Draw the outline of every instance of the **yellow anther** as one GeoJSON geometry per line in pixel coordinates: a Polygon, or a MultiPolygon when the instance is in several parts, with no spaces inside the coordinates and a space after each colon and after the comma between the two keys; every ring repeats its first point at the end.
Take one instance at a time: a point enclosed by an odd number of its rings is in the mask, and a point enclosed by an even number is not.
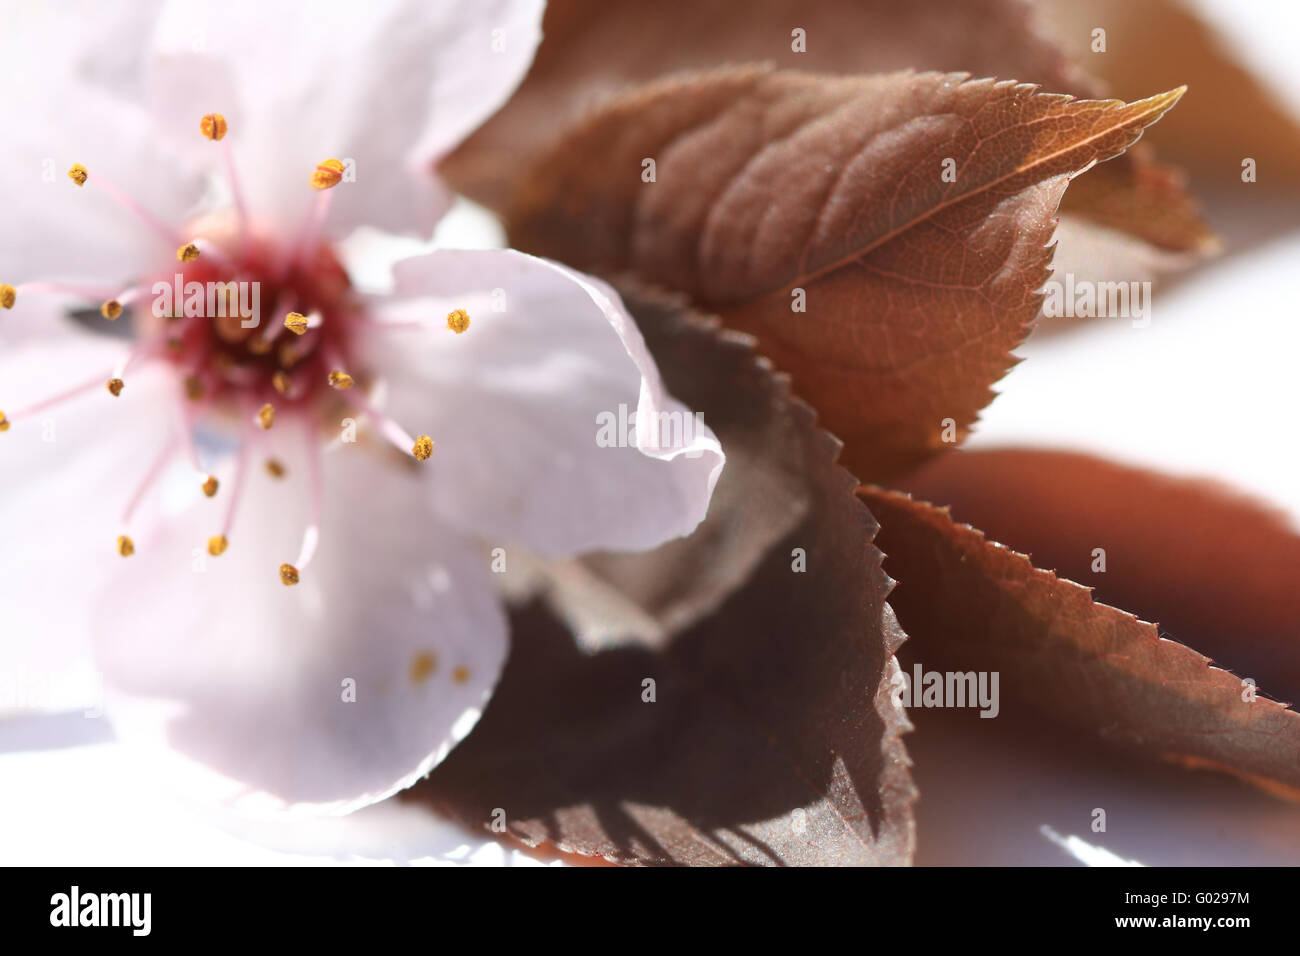
{"type": "Polygon", "coordinates": [[[354,379],[347,373],[336,369],[329,372],[328,377],[328,384],[332,387],[341,390],[350,389],[354,384],[354,379]]]}
{"type": "Polygon", "coordinates": [[[119,378],[113,378],[108,381],[106,385],[108,391],[115,397],[120,396],[121,393],[124,387],[124,382],[119,378]]]}
{"type": "Polygon", "coordinates": [[[308,322],[305,316],[296,312],[289,312],[284,319],[284,327],[296,335],[302,335],[308,330],[308,322]]]}
{"type": "Polygon", "coordinates": [[[79,164],[74,164],[68,171],[69,178],[79,187],[84,185],[88,177],[88,172],[86,168],[79,164]]]}
{"type": "Polygon", "coordinates": [[[117,553],[123,557],[128,557],[134,554],[135,549],[133,541],[129,536],[123,535],[119,535],[116,540],[117,553]]]}
{"type": "Polygon", "coordinates": [[[468,328],[470,324],[470,317],[466,311],[462,309],[457,309],[447,314],[447,328],[458,334],[465,332],[468,328]]]}
{"type": "Polygon", "coordinates": [[[280,565],[279,570],[280,579],[285,586],[291,586],[299,583],[299,573],[297,568],[290,564],[285,563],[280,565]]]}
{"type": "Polygon", "coordinates": [[[283,395],[287,395],[292,385],[292,380],[288,374],[281,370],[277,370],[272,377],[272,383],[277,392],[283,395]]]}
{"type": "Polygon", "coordinates": [[[272,342],[261,335],[253,335],[248,340],[246,347],[251,354],[260,356],[268,354],[272,348],[272,342]]]}
{"type": "Polygon", "coordinates": [[[177,249],[177,260],[184,262],[192,262],[197,260],[200,255],[200,249],[193,243],[188,243],[177,249]]]}
{"type": "Polygon", "coordinates": [[[14,286],[6,284],[0,284],[0,307],[7,309],[12,309],[16,300],[16,290],[14,286]]]}
{"type": "Polygon", "coordinates": [[[203,115],[200,124],[200,129],[203,136],[208,140],[219,141],[226,135],[228,128],[227,122],[224,115],[217,113],[203,115]]]}
{"type": "Polygon", "coordinates": [[[210,498],[215,496],[219,487],[219,480],[214,476],[208,475],[201,486],[205,495],[210,498]]]}
{"type": "Polygon", "coordinates": [[[331,188],[341,182],[345,166],[339,159],[331,158],[319,163],[310,177],[309,182],[313,189],[322,190],[331,188]]]}
{"type": "Polygon", "coordinates": [[[269,431],[274,422],[275,412],[273,407],[270,403],[266,403],[258,410],[257,417],[262,428],[269,431]]]}
{"type": "Polygon", "coordinates": [[[286,472],[285,466],[276,459],[268,459],[265,464],[266,469],[271,476],[278,479],[283,477],[286,472]]]}
{"type": "Polygon", "coordinates": [[[120,302],[113,300],[108,300],[101,305],[101,313],[103,317],[109,320],[115,320],[122,314],[123,308],[120,302]]]}
{"type": "Polygon", "coordinates": [[[425,461],[432,456],[434,444],[431,438],[426,435],[421,435],[415,442],[412,448],[412,453],[417,460],[425,461]]]}
{"type": "Polygon", "coordinates": [[[4,411],[0,411],[0,433],[8,431],[10,427],[10,423],[5,415],[4,411]]]}
{"type": "Polygon", "coordinates": [[[208,554],[214,557],[219,556],[225,552],[228,546],[228,541],[225,535],[218,535],[212,537],[208,540],[207,547],[208,554]]]}
{"type": "Polygon", "coordinates": [[[202,380],[196,376],[191,375],[184,378],[184,387],[187,398],[192,401],[200,399],[205,393],[205,388],[202,380]]]}

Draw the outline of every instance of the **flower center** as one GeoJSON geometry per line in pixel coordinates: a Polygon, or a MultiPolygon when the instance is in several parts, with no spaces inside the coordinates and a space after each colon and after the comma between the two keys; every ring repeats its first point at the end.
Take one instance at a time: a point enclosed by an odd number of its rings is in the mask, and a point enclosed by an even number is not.
{"type": "MultiPolygon", "coordinates": [[[[180,371],[188,398],[224,406],[253,403],[293,411],[315,406],[333,407],[329,393],[353,387],[357,370],[351,363],[362,310],[340,261],[328,245],[318,244],[299,257],[266,239],[242,237],[216,223],[198,222],[190,230],[205,237],[199,255],[187,262],[182,254],[173,267],[148,284],[152,305],[138,310],[137,321],[144,341],[161,340],[160,355],[180,371]]],[[[107,313],[115,303],[105,303],[107,313]]]]}
{"type": "MultiPolygon", "coordinates": [[[[324,159],[306,179],[316,192],[313,205],[290,242],[276,242],[251,231],[229,142],[220,143],[233,198],[233,210],[188,224],[180,235],[110,183],[78,163],[67,174],[77,188],[99,188],[177,248],[176,260],[144,281],[105,299],[103,291],[55,283],[0,284],[0,309],[11,309],[22,295],[45,292],[100,299],[103,318],[114,322],[130,306],[140,339],[128,355],[104,376],[63,391],[8,416],[0,410],[0,432],[66,400],[103,387],[116,399],[128,385],[130,368],[137,362],[158,361],[172,369],[182,386],[187,405],[178,431],[160,442],[159,452],[125,507],[120,523],[128,529],[139,504],[180,448],[186,450],[204,497],[215,498],[222,484],[202,467],[193,431],[197,420],[210,412],[233,413],[244,429],[219,531],[207,541],[207,553],[216,558],[232,547],[228,538],[258,435],[285,417],[304,430],[311,444],[305,475],[311,514],[296,561],[278,564],[279,579],[287,586],[296,585],[317,549],[322,499],[320,424],[342,404],[373,423],[384,438],[420,462],[431,458],[435,444],[428,435],[412,436],[368,401],[371,370],[352,366],[359,335],[375,333],[339,259],[321,237],[332,189],[344,181],[345,166],[338,159],[324,159]]],[[[199,121],[202,135],[213,142],[224,141],[229,127],[221,114],[208,114],[199,121]]],[[[470,317],[459,308],[447,316],[447,328],[459,335],[469,329],[470,317]]],[[[117,537],[114,550],[123,558],[135,554],[135,541],[125,532],[117,537]]],[[[267,458],[266,467],[276,477],[287,476],[276,458],[267,458]]]]}

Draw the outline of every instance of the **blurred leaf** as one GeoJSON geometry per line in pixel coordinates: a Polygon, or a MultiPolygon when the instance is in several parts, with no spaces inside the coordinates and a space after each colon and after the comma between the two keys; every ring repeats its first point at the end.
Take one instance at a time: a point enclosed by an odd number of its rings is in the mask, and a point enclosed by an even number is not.
{"type": "MultiPolygon", "coordinates": [[[[799,477],[807,515],[761,561],[748,583],[707,619],[660,652],[624,646],[584,655],[566,630],[536,606],[513,615],[512,650],[503,678],[476,729],[411,795],[470,826],[490,829],[498,807],[511,834],[530,845],[551,844],[566,852],[642,864],[906,864],[915,846],[911,807],[915,795],[901,738],[907,721],[890,694],[895,650],[903,638],[884,599],[891,583],[880,569],[881,554],[870,543],[877,525],[854,493],[855,481],[833,462],[839,445],[815,427],[808,407],[790,398],[784,378],[772,374],[745,343],[658,301],[629,302],[673,391],[702,373],[715,383],[702,391],[706,421],[745,401],[782,421],[797,440],[782,443],[783,470],[799,477]],[[806,571],[796,571],[795,548],[803,549],[806,571]],[[644,700],[646,678],[654,681],[654,702],[644,700]]],[[[729,520],[764,523],[768,501],[756,495],[729,520]]],[[[755,467],[752,456],[729,460],[727,472],[755,467]]]]}
{"type": "Polygon", "coordinates": [[[974,521],[1009,546],[1033,551],[1034,562],[934,507],[901,493],[869,487],[861,493],[883,525],[878,542],[886,554],[886,569],[901,582],[890,599],[928,670],[998,670],[1003,692],[1099,738],[1182,764],[1230,771],[1285,797],[1300,798],[1300,715],[1262,695],[1296,691],[1296,577],[1300,567],[1300,540],[1268,513],[1195,482],[1175,481],[1074,454],[1007,452],[960,452],[941,457],[903,483],[914,495],[952,505],[957,519],[974,521]],[[1098,586],[1098,598],[1118,600],[1164,622],[1163,628],[1096,601],[1089,589],[1033,565],[1058,569],[1098,586]],[[1236,677],[1186,645],[1193,642],[1236,670],[1236,677]],[[1251,701],[1242,677],[1257,680],[1259,697],[1251,701]],[[1104,557],[1105,573],[1091,570],[1104,557]]]}
{"type": "Polygon", "coordinates": [[[643,278],[682,291],[719,313],[727,324],[758,335],[764,354],[793,375],[800,395],[816,406],[826,426],[846,441],[845,464],[862,478],[880,481],[960,437],[992,395],[990,386],[1004,374],[1038,310],[1052,252],[1049,246],[1057,206],[1071,174],[1122,151],[1179,98],[1178,90],[1131,104],[1038,93],[1028,85],[934,74],[840,78],[743,68],[672,80],[615,100],[574,130],[529,173],[507,218],[514,244],[592,272],[632,271],[643,278]],[[655,161],[655,182],[641,180],[647,158],[655,161]]]}

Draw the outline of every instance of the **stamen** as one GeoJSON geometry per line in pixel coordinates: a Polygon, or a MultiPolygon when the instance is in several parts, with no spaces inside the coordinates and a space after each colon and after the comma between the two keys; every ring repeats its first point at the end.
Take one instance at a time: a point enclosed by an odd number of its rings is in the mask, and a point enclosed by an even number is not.
{"type": "Polygon", "coordinates": [[[297,312],[291,312],[284,318],[284,327],[295,334],[301,336],[308,330],[308,322],[307,317],[297,312]]]}
{"type": "Polygon", "coordinates": [[[248,426],[248,433],[240,445],[236,461],[234,477],[220,534],[210,539],[208,545],[208,553],[214,557],[224,553],[228,545],[228,537],[231,531],[237,509],[243,490],[253,447],[257,440],[255,428],[248,426]]]}
{"type": "Polygon", "coordinates": [[[0,432],[7,432],[10,427],[10,423],[2,410],[0,410],[0,432]]]}
{"type": "Polygon", "coordinates": [[[224,138],[228,129],[227,121],[221,113],[212,113],[203,116],[200,123],[200,129],[204,137],[209,140],[218,141],[224,138]]]}
{"type": "Polygon", "coordinates": [[[122,516],[122,522],[123,526],[129,526],[131,519],[149,488],[155,483],[174,451],[177,443],[177,435],[173,432],[162,445],[157,455],[129,500],[122,516]]]}
{"type": "Polygon", "coordinates": [[[284,563],[279,566],[279,575],[282,582],[285,586],[291,586],[299,584],[299,570],[292,565],[284,563]]]}
{"type": "Polygon", "coordinates": [[[341,182],[346,167],[340,160],[331,158],[319,163],[309,179],[311,187],[318,190],[318,194],[297,233],[297,237],[290,247],[288,258],[284,261],[284,269],[291,270],[301,265],[317,243],[329,211],[332,195],[330,190],[341,182]]]}
{"type": "MultiPolygon", "coordinates": [[[[239,179],[236,172],[231,144],[227,141],[222,143],[223,160],[226,166],[227,176],[238,218],[240,245],[241,251],[246,241],[248,219],[247,210],[239,179]]],[[[225,117],[220,112],[203,115],[200,122],[200,131],[205,138],[211,141],[222,141],[228,132],[228,125],[225,117]]]]}
{"type": "MultiPolygon", "coordinates": [[[[173,231],[103,176],[97,173],[93,181],[95,185],[121,206],[134,215],[149,228],[171,245],[177,244],[177,236],[173,231]]],[[[69,171],[68,176],[79,186],[84,186],[88,179],[88,172],[84,166],[76,164],[69,171]]]]}
{"type": "Polygon", "coordinates": [[[133,540],[129,536],[123,535],[119,535],[116,540],[116,545],[117,553],[123,557],[128,557],[133,555],[135,551],[133,540]]]}
{"type": "Polygon", "coordinates": [[[109,300],[102,304],[100,310],[103,317],[111,321],[119,318],[123,310],[123,304],[117,300],[109,300]]]}
{"type": "Polygon", "coordinates": [[[411,454],[420,460],[426,460],[432,453],[433,443],[429,436],[421,436],[418,440],[413,438],[395,421],[374,407],[359,390],[347,392],[347,400],[362,413],[372,420],[387,440],[404,453],[411,454]]]}
{"type": "Polygon", "coordinates": [[[299,555],[294,565],[281,565],[280,571],[282,583],[289,585],[298,583],[299,573],[309,566],[316,552],[319,541],[319,532],[323,503],[322,452],[319,438],[314,427],[309,425],[303,428],[303,436],[306,447],[309,476],[309,522],[304,532],[299,555]],[[292,581],[286,575],[286,568],[291,573],[292,581]]]}
{"type": "Polygon", "coordinates": [[[197,260],[201,254],[199,248],[195,243],[191,242],[178,248],[176,255],[178,260],[184,262],[192,262],[197,260]]]}
{"type": "Polygon", "coordinates": [[[208,475],[201,485],[202,490],[207,497],[211,498],[215,496],[219,488],[219,481],[214,475],[208,475]]]}
{"type": "Polygon", "coordinates": [[[342,177],[345,170],[344,164],[339,159],[331,158],[319,163],[308,181],[313,189],[322,190],[330,189],[342,182],[342,177]]]}
{"type": "Polygon", "coordinates": [[[259,423],[264,430],[269,430],[272,426],[274,422],[275,412],[274,408],[270,403],[266,403],[257,411],[257,419],[259,423]]]}
{"type": "Polygon", "coordinates": [[[338,369],[334,369],[329,372],[328,379],[328,384],[335,389],[344,390],[352,388],[354,384],[353,378],[347,373],[338,369]]]}
{"type": "Polygon", "coordinates": [[[0,284],[0,307],[7,309],[12,309],[16,301],[17,291],[14,286],[6,284],[0,284]]]}
{"type": "Polygon", "coordinates": [[[104,386],[104,378],[100,376],[42,400],[17,412],[7,421],[13,423],[91,391],[104,386]]]}
{"type": "Polygon", "coordinates": [[[119,397],[125,385],[121,378],[111,378],[106,385],[107,390],[115,397],[119,397]]]}
{"type": "Polygon", "coordinates": [[[183,384],[186,396],[190,401],[199,401],[205,394],[206,390],[202,379],[195,375],[189,375],[184,378],[183,384]]]}
{"type": "Polygon", "coordinates": [[[470,318],[467,312],[462,309],[455,309],[447,315],[447,328],[458,334],[464,333],[468,328],[470,324],[470,318]]]}

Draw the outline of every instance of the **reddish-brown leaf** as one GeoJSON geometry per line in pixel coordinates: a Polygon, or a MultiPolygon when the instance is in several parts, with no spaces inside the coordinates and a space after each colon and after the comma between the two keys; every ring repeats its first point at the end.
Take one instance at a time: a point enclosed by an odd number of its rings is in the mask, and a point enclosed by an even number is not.
{"type": "MultiPolygon", "coordinates": [[[[814,426],[812,411],[790,397],[786,382],[755,357],[751,343],[689,318],[671,301],[629,302],[671,390],[725,430],[756,416],[779,421],[791,440],[772,447],[790,476],[797,476],[808,509],[796,528],[763,558],[747,584],[707,619],[658,652],[626,645],[584,654],[566,630],[536,607],[514,615],[511,657],[495,695],[473,734],[412,794],[469,825],[489,829],[499,807],[511,834],[530,845],[550,843],[567,852],[643,864],[900,864],[909,862],[914,844],[911,806],[915,796],[900,735],[907,722],[890,695],[895,649],[903,638],[884,599],[890,585],[871,540],[877,527],[846,472],[833,464],[839,444],[814,426]],[[793,570],[793,549],[804,548],[806,571],[793,570]],[[655,702],[643,700],[645,679],[655,680],[655,702]]],[[[729,460],[718,490],[734,506],[743,498],[721,486],[750,487],[751,455],[729,460]]],[[[756,495],[748,511],[732,510],[732,522],[763,522],[766,500],[756,495]]],[[[709,542],[704,547],[722,561],[737,560],[709,542]]]]}
{"type": "Polygon", "coordinates": [[[1012,363],[1009,351],[1027,335],[1049,269],[1054,213],[1071,174],[1121,152],[1180,97],[1178,90],[1132,104],[1075,100],[1019,84],[935,74],[837,78],[745,67],[667,82],[611,103],[575,130],[528,175],[509,217],[512,239],[521,246],[595,272],[627,271],[686,293],[720,312],[726,323],[758,335],[764,353],[793,375],[800,393],[847,444],[845,463],[863,478],[882,480],[940,448],[948,420],[963,432],[992,397],[990,387],[1012,363]],[[655,160],[655,182],[642,181],[643,159],[655,160]],[[800,289],[806,297],[806,312],[793,311],[800,289]],[[956,182],[940,176],[947,160],[956,182]]]}
{"type": "Polygon", "coordinates": [[[1090,734],[1183,764],[1227,770],[1284,795],[1300,797],[1300,715],[1261,695],[1294,692],[1297,597],[1292,586],[1300,567],[1300,541],[1271,514],[1193,482],[1170,480],[1081,456],[1035,452],[957,453],[940,458],[903,482],[916,496],[952,504],[954,515],[900,493],[870,487],[861,493],[883,525],[878,542],[887,555],[885,568],[901,582],[890,599],[928,669],[999,670],[1003,691],[1090,734]],[[1162,621],[1161,627],[1095,600],[1087,588],[1038,567],[1055,568],[1098,588],[1098,596],[1162,621]],[[972,520],[1010,547],[1031,551],[1035,562],[962,523],[972,520]],[[1106,573],[1092,573],[1096,547],[1104,549],[1106,573]],[[1252,701],[1243,677],[1257,681],[1260,695],[1252,701]],[[1218,667],[1185,643],[1214,654],[1218,667]]]}
{"type": "MultiPolygon", "coordinates": [[[[499,210],[508,203],[511,186],[562,130],[594,105],[637,84],[680,71],[694,71],[750,62],[825,74],[871,74],[906,69],[969,73],[1038,83],[1046,89],[1086,98],[1102,95],[1102,87],[1041,30],[1030,6],[1021,0],[826,0],[811,4],[798,0],[694,0],[667,17],[654,5],[635,0],[552,0],[546,10],[543,41],[528,77],[511,101],[443,164],[443,171],[460,190],[499,210]],[[796,52],[795,30],[802,30],[802,52],[796,52]]],[[[1137,154],[1098,167],[1081,178],[1090,189],[1066,195],[1063,211],[1131,235],[1161,250],[1206,252],[1213,239],[1175,173],[1137,154]]]]}

